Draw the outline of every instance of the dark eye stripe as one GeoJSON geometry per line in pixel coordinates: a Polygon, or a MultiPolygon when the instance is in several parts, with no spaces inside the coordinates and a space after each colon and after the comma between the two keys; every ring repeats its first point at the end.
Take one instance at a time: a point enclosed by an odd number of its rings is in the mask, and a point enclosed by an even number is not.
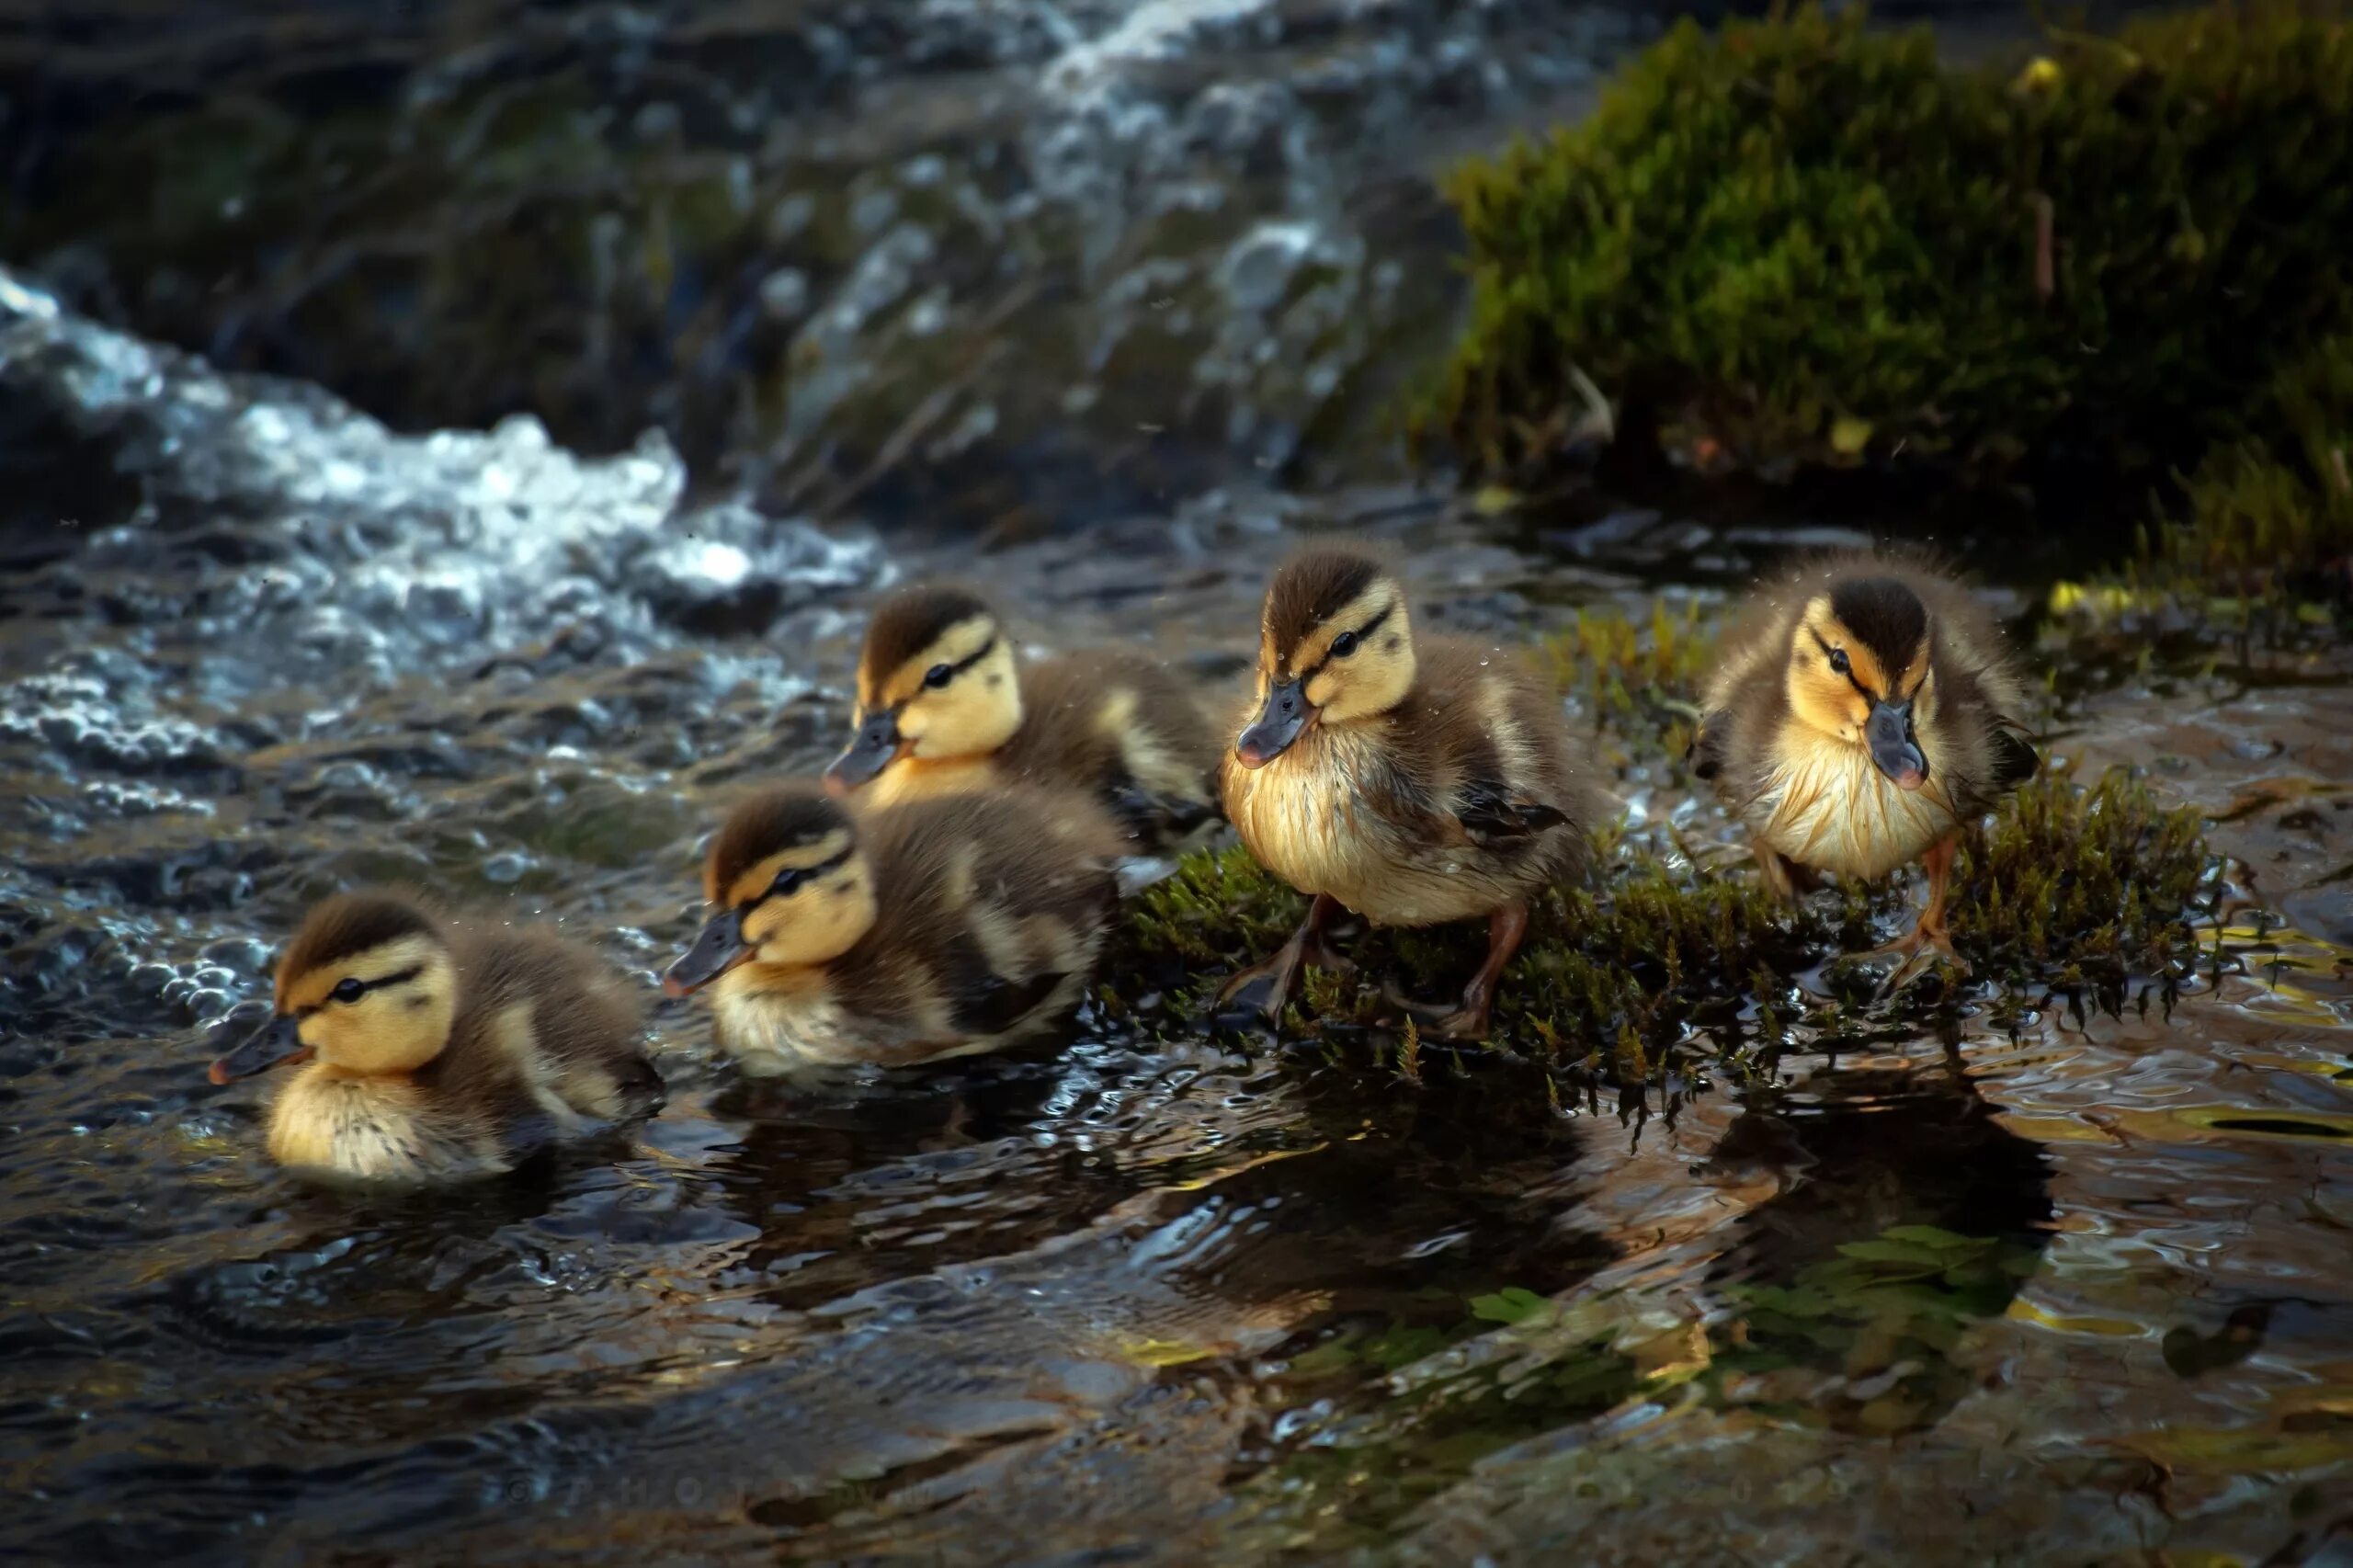
{"type": "MultiPolygon", "coordinates": [[[[1394,608],[1396,601],[1392,600],[1352,632],[1360,645],[1370,639],[1371,635],[1389,617],[1394,608]]],[[[1311,679],[1332,661],[1328,643],[1325,656],[1296,678],[1302,682],[1311,679]]]]}
{"type": "MultiPolygon", "coordinates": [[[[949,665],[948,678],[936,687],[929,686],[926,676],[926,689],[942,689],[959,676],[972,668],[992,653],[996,643],[997,638],[994,634],[974,652],[961,660],[949,665]]],[[[906,704],[903,702],[892,707],[891,711],[894,716],[904,709],[906,704]]]]}
{"type": "MultiPolygon", "coordinates": [[[[1853,673],[1850,667],[1845,674],[1845,677],[1857,692],[1871,701],[1880,700],[1853,673]]],[[[1830,655],[1836,651],[1816,631],[1808,627],[1808,631],[1821,649],[1826,664],[1830,659],[1830,655]]]]}
{"type": "MultiPolygon", "coordinates": [[[[422,973],[425,966],[420,963],[376,979],[359,982],[358,993],[342,1005],[347,1006],[368,994],[378,990],[396,987],[413,981],[422,973]]],[[[296,1017],[307,1017],[320,1011],[325,1004],[313,1004],[297,1010],[296,1017]]]]}
{"type": "MultiPolygon", "coordinates": [[[[800,883],[796,883],[796,890],[801,885],[845,864],[856,851],[856,845],[852,844],[827,859],[809,867],[786,869],[798,869],[800,873],[800,883]]],[[[770,886],[752,900],[739,906],[739,913],[746,915],[776,892],[773,878],[770,886]]]]}

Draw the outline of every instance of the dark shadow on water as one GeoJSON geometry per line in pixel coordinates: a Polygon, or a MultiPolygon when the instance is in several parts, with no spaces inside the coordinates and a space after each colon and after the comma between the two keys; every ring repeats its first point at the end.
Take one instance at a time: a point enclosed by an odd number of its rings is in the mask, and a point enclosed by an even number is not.
{"type": "Polygon", "coordinates": [[[1967,1078],[1940,1065],[1918,1070],[1850,1069],[1814,1076],[1796,1091],[1767,1092],[1733,1124],[1712,1159],[1719,1170],[1764,1168],[1780,1178],[1781,1191],[1737,1221],[1734,1242],[1710,1280],[1741,1312],[1734,1324],[1716,1335],[1719,1389],[1745,1402],[1774,1404],[1805,1388],[1804,1403],[1836,1427],[1885,1435],[1935,1424],[1970,1388],[1969,1376],[1949,1355],[1967,1327],[2003,1313],[2047,1245],[2053,1215],[2046,1159],[2038,1146],[2006,1131],[1967,1078]],[[1824,1389],[1823,1375],[1845,1380],[1824,1389]]]}

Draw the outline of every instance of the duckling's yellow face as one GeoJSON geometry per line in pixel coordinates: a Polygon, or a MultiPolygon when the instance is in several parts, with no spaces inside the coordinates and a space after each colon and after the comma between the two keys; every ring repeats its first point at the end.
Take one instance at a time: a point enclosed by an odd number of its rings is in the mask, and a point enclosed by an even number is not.
{"type": "Polygon", "coordinates": [[[941,760],[987,757],[1012,737],[1023,720],[1023,710],[1013,649],[993,615],[973,606],[958,606],[968,611],[932,629],[911,653],[893,657],[894,648],[870,633],[859,671],[855,740],[825,771],[827,787],[838,795],[856,790],[904,758],[941,760]]]}
{"type": "Polygon", "coordinates": [[[1248,767],[1262,767],[1319,724],[1344,724],[1384,714],[1403,700],[1415,683],[1417,666],[1403,585],[1366,559],[1347,554],[1305,556],[1284,569],[1269,592],[1262,622],[1257,675],[1258,717],[1236,738],[1235,757],[1248,767]]]}
{"type": "Polygon", "coordinates": [[[763,963],[789,966],[819,964],[838,957],[856,944],[875,924],[878,909],[870,865],[857,850],[848,832],[832,834],[813,845],[781,851],[760,861],[737,879],[728,896],[739,915],[743,940],[763,963]]]}
{"type": "Polygon", "coordinates": [[[356,1076],[410,1073],[430,1062],[447,1045],[454,1016],[457,977],[449,955],[435,937],[418,935],[398,939],[321,969],[279,979],[279,1012],[296,1017],[301,1042],[331,1071],[356,1076]]]}
{"type": "Polygon", "coordinates": [[[1930,767],[1918,733],[1934,720],[1935,703],[1930,629],[1924,605],[1892,578],[1845,583],[1805,604],[1791,639],[1784,687],[1792,714],[1808,730],[1868,751],[1876,767],[1902,790],[1917,790],[1927,782],[1930,767]]]}
{"type": "Polygon", "coordinates": [[[457,976],[451,959],[437,936],[418,931],[316,964],[282,966],[278,978],[276,1017],[211,1069],[215,1083],[253,1074],[280,1062],[315,1060],[329,1073],[357,1078],[415,1073],[437,1057],[448,1043],[455,1012],[457,976]]]}
{"type": "Polygon", "coordinates": [[[665,991],[676,996],[698,989],[740,963],[753,961],[784,968],[822,965],[847,952],[871,929],[879,915],[871,867],[858,847],[847,820],[835,812],[828,821],[805,802],[796,802],[803,829],[771,837],[767,845],[747,846],[743,837],[722,833],[706,878],[706,892],[715,911],[689,951],[676,961],[665,977],[665,991]]]}

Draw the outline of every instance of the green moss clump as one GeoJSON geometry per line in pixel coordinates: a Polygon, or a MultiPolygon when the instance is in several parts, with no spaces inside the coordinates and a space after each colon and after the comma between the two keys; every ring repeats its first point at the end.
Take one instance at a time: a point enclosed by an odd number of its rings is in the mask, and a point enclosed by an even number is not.
{"type": "MultiPolygon", "coordinates": [[[[1556,890],[1536,903],[1529,937],[1498,994],[1493,1043],[1542,1065],[1572,1091],[1629,1087],[1710,1071],[1745,1074],[1810,1040],[1842,1040],[1904,1019],[1874,1011],[1920,1005],[1842,987],[1835,1000],[1798,990],[1784,978],[1878,944],[1879,933],[1908,926],[1920,894],[1908,876],[1784,907],[1746,870],[1713,876],[1638,845],[1607,845],[1595,886],[1556,890]]],[[[2086,790],[2062,775],[2023,788],[1960,859],[1952,922],[1957,942],[1977,971],[2018,1001],[2042,987],[2090,993],[2104,1007],[2120,1008],[2131,975],[2178,980],[2194,958],[2195,939],[2184,915],[2207,876],[2208,855],[2195,812],[2163,808],[2138,779],[2113,770],[2086,790]]],[[[1195,1027],[1228,974],[1273,953],[1303,916],[1306,902],[1236,846],[1195,853],[1131,903],[1100,998],[1111,1013],[1141,1023],[1146,1011],[1195,1027]]],[[[1372,1039],[1379,1065],[1416,1082],[1430,1070],[1431,1047],[1407,1030],[1387,1039],[1396,1013],[1384,989],[1436,1003],[1454,996],[1485,954],[1484,926],[1472,922],[1422,930],[1367,932],[1344,943],[1359,970],[1352,976],[1311,970],[1286,1025],[1335,1044],[1372,1039]]]]}
{"type": "MultiPolygon", "coordinates": [[[[1662,1076],[1688,1034],[1704,1028],[1726,1032],[1722,1054],[1739,1054],[1741,1000],[1755,975],[1805,964],[1810,941],[1827,944],[1835,933],[1816,915],[1781,910],[1753,879],[1703,877],[1640,849],[1621,849],[1594,888],[1555,890],[1532,911],[1530,934],[1496,1003],[1496,1039],[1585,1081],[1639,1082],[1662,1076]]],[[[1143,892],[1131,909],[1111,971],[1133,978],[1105,992],[1106,1003],[1120,1011],[1142,994],[1162,994],[1180,1016],[1206,1011],[1228,972],[1270,955],[1302,918],[1306,902],[1236,846],[1188,855],[1174,876],[1143,892]]],[[[1358,974],[1310,971],[1290,1022],[1302,1029],[1354,1035],[1394,1017],[1383,983],[1420,999],[1442,1001],[1458,993],[1485,954],[1485,927],[1472,922],[1422,930],[1373,930],[1347,943],[1358,974]]],[[[1427,1045],[1408,1034],[1392,1066],[1408,1077],[1418,1075],[1427,1045]]]]}
{"type": "Polygon", "coordinates": [[[1199,849],[1185,857],[1175,875],[1147,887],[1130,903],[1122,932],[1125,962],[1106,967],[1111,971],[1135,976],[1142,989],[1168,988],[1187,1000],[1199,997],[1199,972],[1207,966],[1238,969],[1268,955],[1289,937],[1305,915],[1306,900],[1264,869],[1238,843],[1221,849],[1199,849]]]}
{"type": "Polygon", "coordinates": [[[1417,436],[1449,440],[1469,463],[1495,471],[1541,460],[1559,411],[1577,405],[1572,367],[1679,437],[1746,454],[1849,460],[1870,450],[1948,451],[1994,465],[2065,438],[2144,460],[2241,433],[2268,411],[2262,394],[2297,346],[2349,322],[2346,235],[2353,231],[2353,38],[2333,7],[2257,2],[2139,21],[2115,39],[2062,39],[2029,70],[1943,67],[1926,28],[1889,34],[1813,7],[1709,33],[1688,20],[1622,74],[1590,120],[1457,171],[1447,188],[1469,232],[1474,319],[1415,422],[1417,436]]]}
{"type": "Polygon", "coordinates": [[[2031,780],[2012,797],[1987,833],[1966,845],[1956,870],[1961,892],[1952,915],[1957,942],[1984,970],[2024,976],[2087,978],[2120,985],[2128,973],[2170,975],[2190,960],[2196,941],[2185,915],[2207,876],[2210,857],[2197,811],[2159,805],[2145,784],[2122,770],[2110,770],[2086,790],[2062,773],[2031,780]]]}

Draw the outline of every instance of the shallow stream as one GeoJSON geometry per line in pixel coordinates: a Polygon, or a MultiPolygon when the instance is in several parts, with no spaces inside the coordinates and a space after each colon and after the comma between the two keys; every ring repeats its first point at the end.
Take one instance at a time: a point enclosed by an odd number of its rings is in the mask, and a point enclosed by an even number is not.
{"type": "MultiPolygon", "coordinates": [[[[350,878],[406,878],[583,936],[645,983],[692,927],[697,838],[732,787],[824,756],[863,604],[912,561],[864,538],[682,504],[683,468],[659,440],[608,460],[574,459],[524,420],[486,434],[399,437],[311,388],[237,380],[76,318],[21,279],[0,285],[0,361],[44,439],[16,444],[15,507],[78,512],[71,539],[20,554],[0,597],[0,788],[7,801],[0,954],[6,1547],[40,1557],[330,1561],[402,1552],[541,1562],[551,1551],[939,1561],[1317,1556],[1669,1559],[2117,1557],[2156,1547],[2301,1562],[2353,1520],[2353,1056],[2348,1056],[2353,679],[2326,660],[2061,683],[2052,744],[2093,765],[2127,760],[2210,812],[2231,866],[2206,939],[2219,953],[2173,1014],[2078,1018],[2056,1004],[2013,1038],[1968,1004],[1933,1038],[1789,1060],[1768,1090],[1693,1092],[1634,1115],[1556,1113],[1506,1068],[1432,1074],[1424,1086],[1264,1041],[1131,1042],[1096,1020],[1058,1048],[927,1074],[749,1089],[715,1064],[697,1011],[657,1013],[671,1108],[644,1129],[449,1198],[374,1201],[306,1190],[261,1158],[256,1085],[209,1086],[205,1025],[266,991],[268,956],[310,898],[350,878]],[[728,631],[749,597],[769,596],[758,636],[728,631]]],[[[1135,637],[1230,685],[1252,644],[1254,600],[1296,506],[1222,492],[1162,519],[958,560],[1015,606],[1042,647],[1135,637]]],[[[1670,572],[1707,603],[1806,530],[1628,512],[1566,531],[1370,492],[1335,503],[1412,551],[1437,621],[1541,631],[1582,604],[1644,601],[1670,572]]],[[[1620,783],[1645,821],[1678,808],[1639,772],[1620,783]]]]}
{"type": "MultiPolygon", "coordinates": [[[[1304,526],[1360,529],[1406,551],[1432,621],[1533,640],[1586,607],[1721,602],[1785,550],[1881,528],[1939,534],[2020,626],[2084,549],[2030,519],[1850,513],[1794,493],[1495,510],[1395,484],[1376,418],[1395,368],[1448,325],[1447,224],[1422,176],[1454,151],[1586,102],[1603,62],[1659,22],[1647,9],[1434,4],[963,4],[627,7],[497,4],[211,11],[111,0],[75,15],[0,6],[0,82],[21,130],[0,299],[0,1553],[44,1562],[2353,1562],[2353,663],[2340,653],[2038,654],[2054,757],[2133,767],[2207,813],[2218,855],[2199,972],[2175,1007],[2083,1015],[2058,998],[2009,1028],[1982,994],[1855,1049],[1788,1054],[1774,1083],[1562,1111],[1507,1062],[1430,1068],[1418,1085],[1318,1050],[1194,1032],[1144,1041],[1093,1013],[1051,1046],[938,1071],[748,1087],[715,1060],[696,1008],[654,1009],[670,1107],[646,1126],[451,1195],[376,1199],[306,1189],[262,1157],[266,1083],[210,1086],[210,1028],[267,994],[270,957],[312,898],[355,881],[411,880],[474,907],[562,924],[645,986],[695,928],[699,839],[745,782],[820,765],[838,740],[857,632],[876,594],[933,569],[977,576],[1044,650],[1118,638],[1162,647],[1213,690],[1238,687],[1267,572],[1304,526]],[[146,206],[108,191],[84,153],[168,175],[146,206]],[[442,170],[347,163],[378,136],[442,170]]],[[[1616,780],[1640,833],[1731,840],[1722,816],[1640,764],[1616,780]]]]}

